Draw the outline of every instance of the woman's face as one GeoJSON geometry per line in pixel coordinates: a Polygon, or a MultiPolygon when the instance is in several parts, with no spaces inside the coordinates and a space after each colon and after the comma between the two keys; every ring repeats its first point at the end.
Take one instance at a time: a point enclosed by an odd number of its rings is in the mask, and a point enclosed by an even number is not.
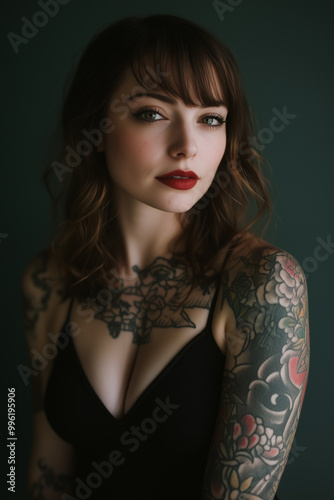
{"type": "Polygon", "coordinates": [[[179,99],[171,99],[152,82],[150,89],[140,86],[129,69],[108,104],[108,117],[112,122],[111,132],[106,133],[98,150],[104,151],[108,171],[113,182],[113,191],[119,202],[127,202],[142,203],[167,212],[182,213],[190,209],[205,193],[211,184],[226,147],[226,125],[227,109],[224,105],[212,107],[188,107],[179,99]],[[166,174],[196,178],[189,180],[158,179],[166,174]]]}

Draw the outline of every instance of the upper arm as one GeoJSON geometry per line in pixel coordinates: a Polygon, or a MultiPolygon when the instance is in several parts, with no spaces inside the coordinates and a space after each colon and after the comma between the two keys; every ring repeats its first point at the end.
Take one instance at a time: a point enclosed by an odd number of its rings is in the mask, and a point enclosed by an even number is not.
{"type": "MultiPolygon", "coordinates": [[[[72,447],[58,436],[51,427],[46,417],[43,406],[44,395],[53,360],[48,356],[44,356],[46,346],[51,343],[61,329],[66,319],[68,301],[63,301],[61,290],[61,284],[55,268],[51,263],[47,252],[43,252],[32,260],[26,267],[22,276],[21,284],[22,306],[22,316],[27,347],[28,347],[29,367],[20,367],[22,378],[25,384],[31,386],[33,399],[33,436],[28,475],[28,487],[31,499],[44,498],[48,500],[56,500],[60,497],[61,492],[68,491],[74,468],[74,455],[72,447]],[[52,333],[52,337],[48,334],[52,333]]],[[[56,352],[54,345],[52,352],[56,352]]]]}
{"type": "Polygon", "coordinates": [[[305,276],[298,262],[286,252],[272,248],[254,249],[245,257],[240,258],[238,265],[224,273],[223,284],[223,304],[226,300],[232,314],[226,334],[227,343],[225,368],[223,377],[220,409],[208,461],[204,489],[204,500],[220,499],[269,500],[273,499],[291,447],[299,417],[307,381],[309,362],[309,338],[307,290],[305,276]]]}

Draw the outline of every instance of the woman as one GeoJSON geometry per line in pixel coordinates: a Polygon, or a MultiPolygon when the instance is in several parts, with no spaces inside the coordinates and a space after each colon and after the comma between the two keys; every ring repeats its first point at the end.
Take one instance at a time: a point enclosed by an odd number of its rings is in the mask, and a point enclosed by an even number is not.
{"type": "Polygon", "coordinates": [[[31,377],[34,393],[34,437],[27,485],[31,499],[206,499],[273,499],[290,450],[299,417],[308,373],[308,315],[306,282],[302,269],[291,255],[256,236],[253,225],[271,206],[260,164],[262,160],[249,143],[252,132],[250,112],[241,87],[237,66],[229,50],[202,28],[186,20],[166,15],[121,19],[94,37],[81,57],[63,108],[64,149],[50,170],[66,197],[64,228],[54,237],[52,245],[29,263],[22,279],[27,337],[33,368],[31,377]],[[259,212],[252,218],[248,215],[253,199],[259,212]]]}

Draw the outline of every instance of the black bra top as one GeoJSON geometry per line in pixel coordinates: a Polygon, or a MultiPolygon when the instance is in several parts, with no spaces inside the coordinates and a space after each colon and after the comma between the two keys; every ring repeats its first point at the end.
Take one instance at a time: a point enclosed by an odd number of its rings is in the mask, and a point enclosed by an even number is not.
{"type": "Polygon", "coordinates": [[[103,404],[92,387],[83,369],[75,348],[71,335],[60,334],[58,338],[58,350],[47,385],[44,401],[45,412],[51,426],[60,437],[73,445],[77,456],[77,470],[75,478],[76,493],[73,498],[88,498],[92,500],[129,500],[200,499],[202,495],[203,477],[215,422],[217,415],[224,361],[224,356],[213,338],[211,324],[219,288],[217,287],[210,311],[206,327],[182,348],[144,391],[124,417],[116,419],[103,404]]]}

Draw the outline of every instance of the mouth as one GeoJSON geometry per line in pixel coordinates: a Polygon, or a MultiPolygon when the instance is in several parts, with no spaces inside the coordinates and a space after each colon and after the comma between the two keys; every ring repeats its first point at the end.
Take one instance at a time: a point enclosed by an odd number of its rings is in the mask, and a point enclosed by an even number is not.
{"type": "Polygon", "coordinates": [[[176,170],[157,177],[155,178],[160,179],[167,179],[165,178],[174,179],[196,179],[197,181],[198,177],[197,174],[191,171],[188,171],[176,170]]]}
{"type": "Polygon", "coordinates": [[[157,180],[170,188],[178,190],[188,190],[193,188],[196,184],[199,178],[195,172],[191,171],[185,171],[178,169],[158,177],[156,177],[157,180]]]}

